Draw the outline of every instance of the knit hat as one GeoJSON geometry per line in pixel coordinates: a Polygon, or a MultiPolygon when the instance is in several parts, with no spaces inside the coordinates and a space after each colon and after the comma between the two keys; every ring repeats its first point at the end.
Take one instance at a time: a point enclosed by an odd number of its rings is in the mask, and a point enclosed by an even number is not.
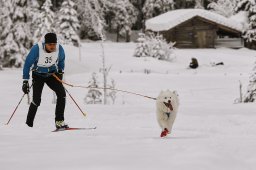
{"type": "Polygon", "coordinates": [[[57,37],[55,33],[48,33],[43,37],[45,38],[45,42],[46,44],[49,43],[57,43],[57,37]]]}

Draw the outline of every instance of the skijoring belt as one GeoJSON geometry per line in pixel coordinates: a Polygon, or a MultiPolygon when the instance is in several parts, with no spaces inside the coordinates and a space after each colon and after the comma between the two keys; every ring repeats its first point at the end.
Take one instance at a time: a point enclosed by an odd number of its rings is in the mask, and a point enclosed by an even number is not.
{"type": "Polygon", "coordinates": [[[34,72],[34,73],[43,77],[48,77],[52,75],[52,73],[58,72],[57,71],[57,66],[55,65],[53,65],[49,67],[42,67],[38,66],[35,68],[31,70],[34,72]]]}

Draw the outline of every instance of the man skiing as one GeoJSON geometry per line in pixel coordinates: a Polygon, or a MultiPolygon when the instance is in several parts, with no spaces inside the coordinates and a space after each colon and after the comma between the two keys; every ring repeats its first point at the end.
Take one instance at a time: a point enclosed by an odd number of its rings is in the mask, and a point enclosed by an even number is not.
{"type": "Polygon", "coordinates": [[[41,100],[42,91],[45,83],[56,93],[57,99],[56,107],[55,112],[55,124],[57,129],[62,128],[68,128],[68,126],[64,121],[64,114],[66,99],[66,93],[62,83],[57,80],[57,79],[53,77],[53,74],[56,74],[61,80],[63,77],[65,62],[65,53],[63,47],[57,43],[57,37],[55,33],[47,33],[44,37],[44,41],[38,43],[33,46],[26,58],[23,70],[23,84],[22,89],[25,94],[29,94],[29,83],[28,81],[30,77],[30,69],[32,66],[32,73],[33,95],[33,99],[31,103],[28,111],[26,123],[29,127],[33,127],[34,120],[38,107],[40,106],[41,100]]]}

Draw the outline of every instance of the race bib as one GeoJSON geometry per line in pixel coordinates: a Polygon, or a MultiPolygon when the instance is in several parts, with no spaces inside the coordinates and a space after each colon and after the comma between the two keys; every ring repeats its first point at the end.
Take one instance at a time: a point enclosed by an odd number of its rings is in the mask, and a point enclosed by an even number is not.
{"type": "Polygon", "coordinates": [[[47,53],[43,48],[42,44],[40,43],[38,43],[39,49],[39,57],[37,65],[41,67],[49,67],[56,64],[58,59],[59,48],[59,44],[57,44],[57,47],[55,52],[47,53]]]}

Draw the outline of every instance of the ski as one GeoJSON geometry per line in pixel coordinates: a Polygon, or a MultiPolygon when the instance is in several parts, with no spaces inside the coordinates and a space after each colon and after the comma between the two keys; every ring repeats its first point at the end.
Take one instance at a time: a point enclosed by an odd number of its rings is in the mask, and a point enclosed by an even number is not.
{"type": "Polygon", "coordinates": [[[53,130],[52,132],[66,131],[71,130],[93,130],[97,128],[95,127],[81,128],[75,128],[69,127],[71,128],[62,128],[53,130]]]}

